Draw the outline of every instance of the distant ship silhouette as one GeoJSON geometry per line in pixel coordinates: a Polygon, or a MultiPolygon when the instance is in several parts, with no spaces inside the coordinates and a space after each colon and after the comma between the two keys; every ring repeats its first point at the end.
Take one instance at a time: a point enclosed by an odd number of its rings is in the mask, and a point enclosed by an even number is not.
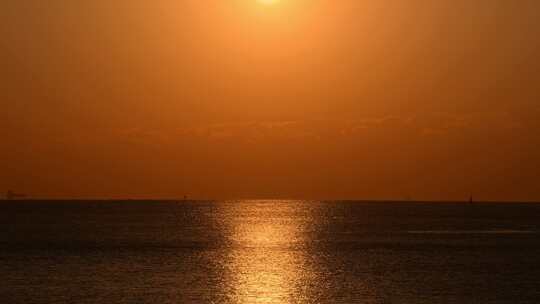
{"type": "Polygon", "coordinates": [[[8,190],[5,196],[7,200],[13,200],[15,199],[26,198],[26,195],[24,194],[17,193],[10,190],[8,190]]]}

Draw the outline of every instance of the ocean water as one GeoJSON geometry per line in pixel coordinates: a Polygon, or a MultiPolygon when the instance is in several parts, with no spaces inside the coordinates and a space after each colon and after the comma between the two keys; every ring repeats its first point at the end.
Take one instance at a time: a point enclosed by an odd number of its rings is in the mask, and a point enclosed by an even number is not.
{"type": "Polygon", "coordinates": [[[187,202],[143,201],[32,201],[0,202],[0,302],[6,303],[540,303],[540,205],[532,204],[460,203],[273,201],[187,202]]]}

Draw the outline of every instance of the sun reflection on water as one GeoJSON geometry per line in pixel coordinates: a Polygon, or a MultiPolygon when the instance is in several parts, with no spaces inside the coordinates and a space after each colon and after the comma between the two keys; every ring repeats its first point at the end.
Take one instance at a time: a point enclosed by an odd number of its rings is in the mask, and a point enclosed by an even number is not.
{"type": "MultiPolygon", "coordinates": [[[[304,243],[304,230],[303,223],[283,220],[278,217],[268,217],[261,222],[259,217],[257,221],[250,217],[250,211],[262,212],[268,207],[263,204],[257,204],[248,208],[253,210],[233,210],[232,214],[239,215],[230,219],[231,240],[235,245],[231,250],[229,257],[228,270],[229,281],[232,297],[231,301],[238,304],[249,303],[303,303],[303,286],[310,273],[302,247],[304,243]]],[[[232,203],[229,208],[239,208],[232,203]]]]}

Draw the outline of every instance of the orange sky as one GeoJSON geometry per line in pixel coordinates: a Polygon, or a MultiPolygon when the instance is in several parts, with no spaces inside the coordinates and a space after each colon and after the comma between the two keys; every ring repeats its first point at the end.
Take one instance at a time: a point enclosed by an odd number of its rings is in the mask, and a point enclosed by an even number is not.
{"type": "Polygon", "coordinates": [[[172,198],[187,195],[198,198],[445,199],[465,199],[472,193],[481,200],[540,200],[540,3],[536,0],[444,0],[436,1],[282,0],[276,5],[263,5],[254,0],[111,0],[75,1],[7,0],[0,3],[0,102],[3,115],[0,124],[0,189],[18,190],[40,197],[115,198],[172,198]]]}

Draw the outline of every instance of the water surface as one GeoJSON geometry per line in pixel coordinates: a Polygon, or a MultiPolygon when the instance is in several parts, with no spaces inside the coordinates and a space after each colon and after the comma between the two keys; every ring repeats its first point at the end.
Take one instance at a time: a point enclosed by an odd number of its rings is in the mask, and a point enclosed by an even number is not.
{"type": "Polygon", "coordinates": [[[364,202],[276,201],[185,202],[141,201],[110,202],[72,201],[0,202],[0,272],[3,281],[0,285],[0,296],[4,303],[539,303],[540,296],[540,205],[528,204],[388,203],[364,202]]]}

